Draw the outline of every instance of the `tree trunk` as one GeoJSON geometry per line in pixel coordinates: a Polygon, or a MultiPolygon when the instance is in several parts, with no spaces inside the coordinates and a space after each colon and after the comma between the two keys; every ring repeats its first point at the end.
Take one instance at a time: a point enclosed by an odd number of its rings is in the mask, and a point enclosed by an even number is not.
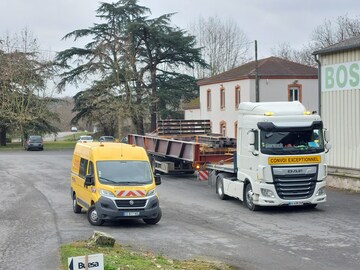
{"type": "Polygon", "coordinates": [[[1,127],[0,130],[0,145],[2,146],[6,146],[6,138],[7,128],[5,127],[1,127]]]}
{"type": "Polygon", "coordinates": [[[151,79],[152,97],[152,103],[150,107],[151,122],[150,129],[151,129],[150,132],[152,132],[156,131],[157,125],[157,95],[156,76],[156,66],[154,65],[151,69],[151,79]]]}

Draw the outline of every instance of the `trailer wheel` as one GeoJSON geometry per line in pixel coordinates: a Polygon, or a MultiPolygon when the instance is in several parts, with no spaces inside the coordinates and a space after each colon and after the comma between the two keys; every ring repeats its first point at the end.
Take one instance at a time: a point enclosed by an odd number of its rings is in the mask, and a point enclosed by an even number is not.
{"type": "Polygon", "coordinates": [[[226,195],[225,196],[224,190],[223,175],[221,174],[220,173],[217,177],[216,184],[216,191],[218,195],[221,200],[225,200],[229,197],[226,195]]]}
{"type": "Polygon", "coordinates": [[[245,197],[243,201],[244,201],[247,208],[252,211],[256,211],[260,209],[260,206],[254,204],[253,201],[252,195],[253,195],[252,187],[250,183],[248,183],[245,188],[245,190],[244,197],[245,197]]]}

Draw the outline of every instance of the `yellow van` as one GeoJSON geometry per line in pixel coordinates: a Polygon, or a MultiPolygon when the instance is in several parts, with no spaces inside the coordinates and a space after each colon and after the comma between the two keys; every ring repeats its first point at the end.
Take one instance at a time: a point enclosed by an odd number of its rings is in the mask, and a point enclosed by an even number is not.
{"type": "Polygon", "coordinates": [[[97,226],[101,225],[107,220],[134,219],[141,219],[148,224],[155,224],[160,221],[162,214],[156,189],[156,185],[161,184],[161,179],[159,175],[153,175],[147,154],[144,148],[133,145],[118,143],[104,143],[98,142],[84,143],[78,142],[75,147],[72,160],[71,175],[71,195],[73,202],[73,212],[80,213],[82,209],[87,210],[87,217],[90,224],[97,226]]]}

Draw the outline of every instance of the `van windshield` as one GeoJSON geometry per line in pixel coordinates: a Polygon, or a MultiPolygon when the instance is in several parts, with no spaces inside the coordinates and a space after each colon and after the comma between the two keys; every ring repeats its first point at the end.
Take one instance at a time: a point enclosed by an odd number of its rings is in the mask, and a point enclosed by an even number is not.
{"type": "Polygon", "coordinates": [[[115,160],[113,161],[100,161],[96,162],[97,172],[98,177],[100,182],[105,185],[132,185],[134,184],[139,185],[152,184],[152,175],[150,167],[148,162],[144,161],[123,161],[115,160]]]}

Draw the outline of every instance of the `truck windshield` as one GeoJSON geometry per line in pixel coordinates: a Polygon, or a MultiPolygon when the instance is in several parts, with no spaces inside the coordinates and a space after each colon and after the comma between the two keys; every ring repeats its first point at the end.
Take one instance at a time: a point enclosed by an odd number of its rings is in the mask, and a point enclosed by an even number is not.
{"type": "Polygon", "coordinates": [[[122,161],[116,160],[114,161],[100,161],[96,162],[97,168],[97,173],[100,183],[107,185],[132,185],[134,184],[139,185],[152,184],[152,174],[150,168],[149,163],[145,161],[122,161]]]}
{"type": "Polygon", "coordinates": [[[267,154],[287,155],[290,154],[307,154],[323,152],[324,150],[324,146],[323,133],[321,128],[317,128],[311,129],[307,128],[303,130],[297,128],[296,131],[287,130],[283,131],[277,129],[272,131],[271,130],[261,131],[261,152],[267,154]]]}

